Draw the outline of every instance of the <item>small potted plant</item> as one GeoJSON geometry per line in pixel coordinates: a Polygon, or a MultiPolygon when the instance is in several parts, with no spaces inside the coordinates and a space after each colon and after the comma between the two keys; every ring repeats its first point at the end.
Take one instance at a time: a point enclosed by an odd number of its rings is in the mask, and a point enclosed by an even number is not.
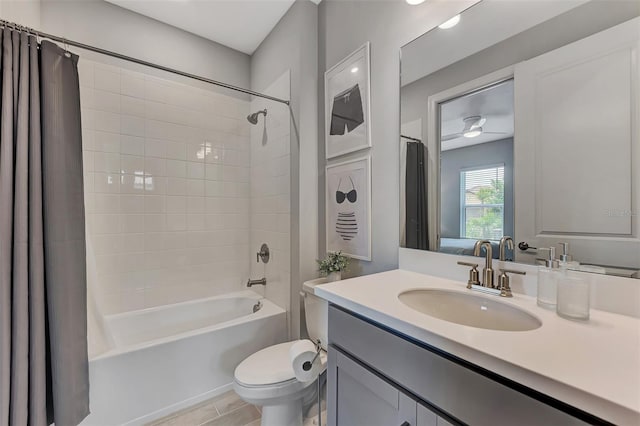
{"type": "Polygon", "coordinates": [[[328,252],[327,257],[322,260],[317,260],[319,267],[320,272],[327,277],[328,282],[332,282],[334,281],[341,280],[342,271],[346,271],[349,263],[349,259],[347,256],[343,255],[341,251],[336,252],[328,252]]]}

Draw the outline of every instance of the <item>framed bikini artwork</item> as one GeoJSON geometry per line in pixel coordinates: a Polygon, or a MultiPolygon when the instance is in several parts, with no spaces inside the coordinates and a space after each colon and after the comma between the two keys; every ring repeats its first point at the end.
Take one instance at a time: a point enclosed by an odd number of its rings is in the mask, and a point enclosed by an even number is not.
{"type": "Polygon", "coordinates": [[[370,124],[370,61],[369,57],[370,47],[368,42],[362,46],[330,69],[325,72],[325,135],[326,155],[327,159],[371,147],[370,124]]]}
{"type": "Polygon", "coordinates": [[[326,166],[326,243],[327,251],[340,251],[351,258],[371,261],[371,159],[369,154],[363,157],[326,166]]]}

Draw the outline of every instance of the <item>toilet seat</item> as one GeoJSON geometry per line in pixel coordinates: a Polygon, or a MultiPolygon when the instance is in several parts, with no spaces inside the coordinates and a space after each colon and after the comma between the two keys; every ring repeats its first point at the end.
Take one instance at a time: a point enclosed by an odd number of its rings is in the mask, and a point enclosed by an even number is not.
{"type": "MultiPolygon", "coordinates": [[[[253,354],[240,363],[234,372],[234,387],[239,396],[248,402],[259,405],[264,405],[283,398],[288,398],[296,394],[301,394],[315,381],[301,382],[296,379],[289,356],[289,349],[298,341],[292,341],[268,347],[253,354]]],[[[326,365],[326,354],[323,350],[320,356],[322,365],[326,365]]]]}

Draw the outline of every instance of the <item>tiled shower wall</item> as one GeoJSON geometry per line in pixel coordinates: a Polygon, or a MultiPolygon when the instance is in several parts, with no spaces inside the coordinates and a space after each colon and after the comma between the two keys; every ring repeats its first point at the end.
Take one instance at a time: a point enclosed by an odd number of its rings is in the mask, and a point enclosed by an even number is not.
{"type": "Polygon", "coordinates": [[[90,279],[103,314],[126,311],[241,290],[249,275],[250,201],[251,156],[249,124],[246,119],[251,104],[246,100],[124,69],[82,59],[79,63],[84,151],[85,190],[89,252],[95,263],[90,279]]]}
{"type": "MultiPolygon", "coordinates": [[[[254,251],[251,272],[253,278],[267,277],[267,285],[263,291],[266,297],[289,312],[290,308],[290,275],[291,267],[290,244],[290,197],[291,185],[290,160],[290,111],[286,105],[256,98],[251,103],[251,111],[267,109],[266,121],[261,116],[257,125],[251,127],[251,247],[254,251]],[[267,243],[271,250],[271,258],[268,264],[255,262],[255,253],[263,243],[267,243]]],[[[290,99],[290,73],[286,72],[262,92],[283,99],[290,99]]]]}

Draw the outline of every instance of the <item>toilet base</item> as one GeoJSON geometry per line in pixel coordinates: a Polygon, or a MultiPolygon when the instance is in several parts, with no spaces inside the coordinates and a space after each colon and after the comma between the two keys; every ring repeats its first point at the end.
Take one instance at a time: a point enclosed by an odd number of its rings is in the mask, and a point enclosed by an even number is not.
{"type": "Polygon", "coordinates": [[[302,398],[276,405],[262,406],[262,413],[261,426],[301,426],[303,419],[303,407],[302,398]]]}

